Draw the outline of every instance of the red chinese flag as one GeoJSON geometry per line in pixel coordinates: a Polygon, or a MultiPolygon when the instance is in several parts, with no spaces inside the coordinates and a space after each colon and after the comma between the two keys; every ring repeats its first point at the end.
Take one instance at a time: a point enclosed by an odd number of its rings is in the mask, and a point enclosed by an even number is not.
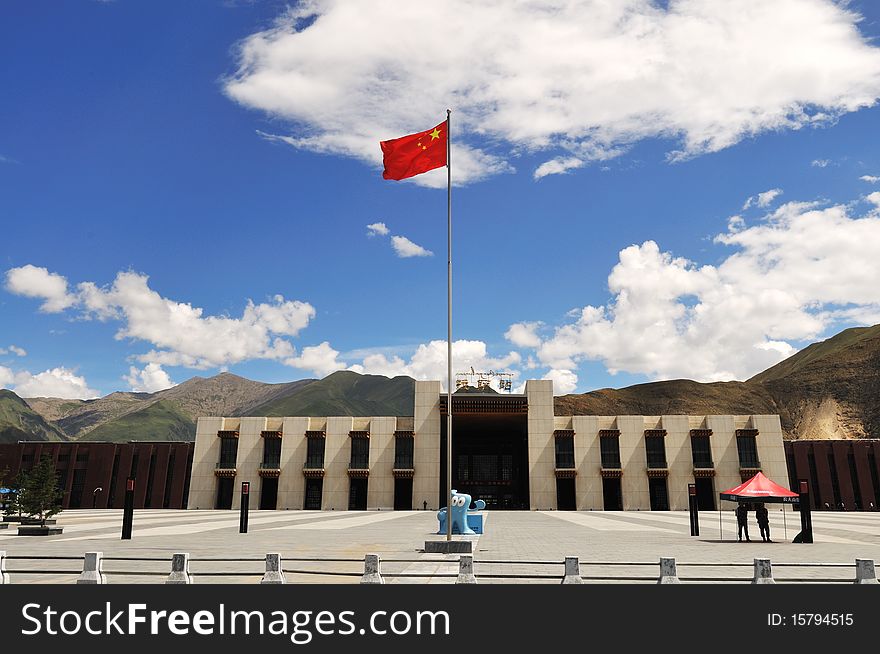
{"type": "Polygon", "coordinates": [[[413,134],[390,140],[380,142],[383,153],[384,170],[383,179],[401,180],[447,165],[447,123],[444,121],[430,130],[413,134]]]}

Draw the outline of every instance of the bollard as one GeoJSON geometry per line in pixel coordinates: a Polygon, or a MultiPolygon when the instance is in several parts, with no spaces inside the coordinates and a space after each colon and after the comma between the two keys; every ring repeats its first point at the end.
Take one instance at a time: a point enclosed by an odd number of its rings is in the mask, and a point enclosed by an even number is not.
{"type": "Polygon", "coordinates": [[[10,583],[10,578],[6,570],[5,565],[6,551],[0,551],[0,585],[10,583]]]}
{"type": "MultiPolygon", "coordinates": [[[[879,583],[876,576],[875,565],[873,559],[856,559],[856,578],[854,582],[856,584],[875,584],[879,583]]],[[[0,553],[0,558],[2,558],[2,553],[0,553]]]]}
{"type": "Polygon", "coordinates": [[[675,558],[669,557],[660,557],[660,576],[657,583],[660,584],[679,584],[680,580],[677,576],[677,570],[675,558]]]}
{"type": "Polygon", "coordinates": [[[774,584],[776,583],[772,576],[771,564],[770,559],[756,559],[754,561],[754,577],[752,583],[755,584],[774,584]]]}
{"type": "Polygon", "coordinates": [[[266,570],[259,584],[287,584],[282,570],[281,557],[281,553],[267,553],[265,561],[266,570]]]}
{"type": "Polygon", "coordinates": [[[579,566],[579,561],[578,557],[564,557],[564,576],[561,582],[563,584],[581,584],[584,582],[581,578],[579,566]]]}
{"type": "Polygon", "coordinates": [[[102,564],[103,552],[86,552],[84,556],[83,566],[83,570],[80,576],[76,579],[76,584],[107,584],[106,577],[102,571],[102,564]]]}
{"type": "Polygon", "coordinates": [[[364,560],[365,568],[360,584],[384,584],[385,582],[380,573],[380,559],[378,554],[366,554],[364,560]]]}
{"type": "Polygon", "coordinates": [[[473,555],[461,555],[459,559],[459,573],[455,584],[476,584],[478,583],[473,571],[473,555]]]}
{"type": "Polygon", "coordinates": [[[189,553],[175,553],[172,557],[172,570],[165,582],[167,584],[193,584],[193,578],[189,572],[189,553]]]}

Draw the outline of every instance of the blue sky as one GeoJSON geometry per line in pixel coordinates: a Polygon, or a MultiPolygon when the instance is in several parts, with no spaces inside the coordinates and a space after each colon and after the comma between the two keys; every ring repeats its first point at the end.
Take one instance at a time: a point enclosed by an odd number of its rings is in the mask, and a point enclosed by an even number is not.
{"type": "Polygon", "coordinates": [[[454,321],[455,370],[510,370],[516,379],[553,378],[557,394],[680,377],[704,380],[746,379],[809,343],[849,326],[880,323],[880,44],[880,12],[875,3],[820,0],[654,3],[532,3],[438,8],[403,2],[116,2],[4,3],[0,14],[0,173],[0,384],[26,396],[90,397],[120,390],[151,390],[225,370],[268,383],[323,376],[336,369],[445,379],[446,299],[445,169],[402,182],[383,181],[378,141],[429,128],[453,110],[454,321]]]}

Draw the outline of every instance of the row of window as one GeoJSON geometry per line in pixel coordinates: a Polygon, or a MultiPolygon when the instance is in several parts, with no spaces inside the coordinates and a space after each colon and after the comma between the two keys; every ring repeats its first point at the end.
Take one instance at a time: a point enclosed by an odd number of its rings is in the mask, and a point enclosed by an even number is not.
{"type": "MultiPolygon", "coordinates": [[[[369,437],[351,437],[350,442],[350,469],[369,469],[369,437]]],[[[414,438],[404,436],[395,438],[395,448],[394,469],[413,469],[414,438]]],[[[324,468],[325,439],[320,437],[307,438],[307,450],[304,469],[320,469],[324,468]]],[[[261,468],[268,469],[281,468],[281,438],[264,438],[261,468]]],[[[238,438],[221,438],[220,456],[217,466],[219,468],[232,469],[236,467],[238,438]]]]}
{"type": "MultiPolygon", "coordinates": [[[[646,435],[645,442],[647,469],[661,469],[667,467],[664,435],[646,435]]],[[[755,434],[737,434],[737,450],[741,468],[760,468],[755,434]]],[[[691,435],[692,460],[695,468],[714,468],[709,435],[691,435]]],[[[566,434],[555,437],[556,469],[567,469],[576,468],[575,464],[573,435],[566,434]]],[[[620,448],[618,438],[605,436],[600,438],[600,447],[601,467],[607,469],[621,469],[620,448]]]]}
{"type": "MultiPolygon", "coordinates": [[[[349,489],[348,510],[367,510],[368,478],[353,477],[349,481],[349,489]]],[[[305,489],[302,509],[307,510],[321,510],[323,498],[323,478],[305,478],[305,489]]],[[[278,478],[263,478],[261,482],[259,493],[259,509],[264,510],[273,510],[278,508],[278,478]]],[[[394,510],[412,510],[413,483],[411,478],[395,479],[394,492],[394,510]]],[[[235,491],[235,481],[231,478],[226,477],[217,479],[217,494],[215,502],[215,509],[231,509],[233,504],[233,495],[235,491]]]]}
{"type": "MultiPolygon", "coordinates": [[[[661,477],[649,477],[648,482],[650,509],[654,511],[665,511],[670,509],[667,478],[661,477]]],[[[624,511],[622,486],[620,478],[602,478],[603,494],[603,509],[607,511],[624,511]]],[[[576,510],[575,478],[559,478],[557,482],[557,509],[562,510],[576,510]]],[[[715,510],[715,502],[714,483],[711,478],[697,478],[696,485],[698,508],[702,510],[715,510]]]]}

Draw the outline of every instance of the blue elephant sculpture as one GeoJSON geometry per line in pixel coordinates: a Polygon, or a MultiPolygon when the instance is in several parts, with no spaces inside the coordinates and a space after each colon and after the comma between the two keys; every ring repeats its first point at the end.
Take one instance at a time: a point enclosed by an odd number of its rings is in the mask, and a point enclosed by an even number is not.
{"type": "MultiPolygon", "coordinates": [[[[467,494],[461,494],[452,489],[452,508],[451,512],[452,528],[452,533],[461,534],[471,534],[482,533],[482,523],[481,516],[470,516],[471,518],[478,519],[477,524],[480,531],[475,531],[469,523],[469,510],[478,511],[485,509],[486,505],[483,500],[478,500],[474,502],[475,508],[470,510],[470,505],[472,501],[472,497],[467,494]]],[[[443,507],[437,514],[440,525],[439,533],[446,533],[447,507],[443,507]]]]}

